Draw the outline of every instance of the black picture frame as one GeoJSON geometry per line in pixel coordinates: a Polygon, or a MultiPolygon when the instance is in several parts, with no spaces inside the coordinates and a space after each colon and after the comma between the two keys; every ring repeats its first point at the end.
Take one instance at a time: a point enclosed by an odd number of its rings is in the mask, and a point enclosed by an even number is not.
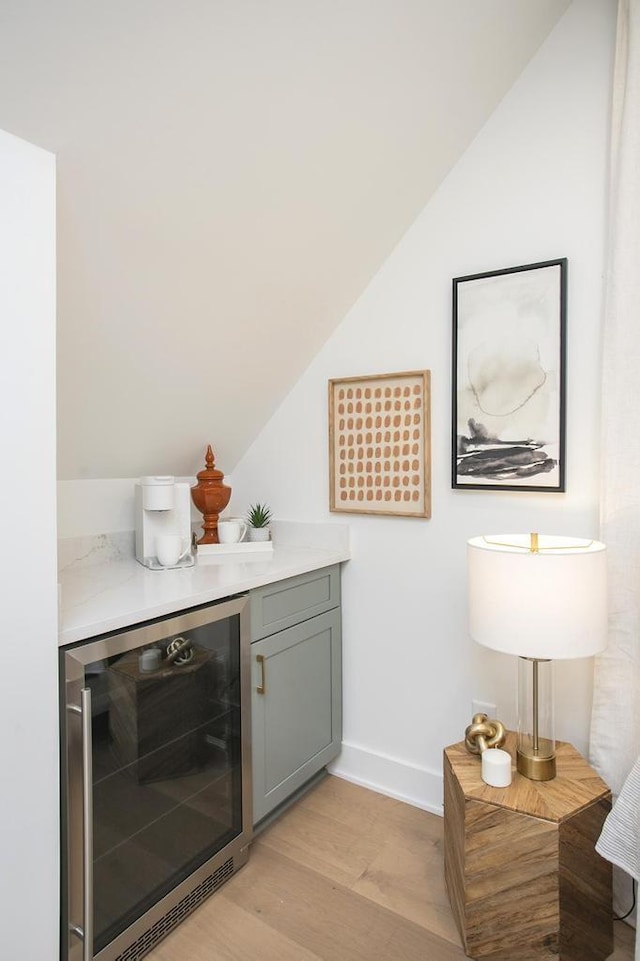
{"type": "Polygon", "coordinates": [[[567,258],[563,258],[453,278],[452,424],[452,485],[453,489],[565,492],[567,271],[567,258]]]}

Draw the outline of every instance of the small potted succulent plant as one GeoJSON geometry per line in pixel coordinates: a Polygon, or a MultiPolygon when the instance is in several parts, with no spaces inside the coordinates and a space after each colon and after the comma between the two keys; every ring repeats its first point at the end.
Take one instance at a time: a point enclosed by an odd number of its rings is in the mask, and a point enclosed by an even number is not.
{"type": "Polygon", "coordinates": [[[257,503],[250,506],[246,517],[248,528],[248,540],[253,542],[270,540],[270,522],[272,518],[272,510],[265,504],[257,503]]]}

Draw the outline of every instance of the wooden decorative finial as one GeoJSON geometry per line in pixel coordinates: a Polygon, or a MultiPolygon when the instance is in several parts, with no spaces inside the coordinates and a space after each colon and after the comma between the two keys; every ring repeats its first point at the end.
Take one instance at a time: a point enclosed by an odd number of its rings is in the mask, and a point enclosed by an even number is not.
{"type": "Polygon", "coordinates": [[[224,476],[223,472],[215,468],[215,461],[212,447],[209,443],[206,451],[205,460],[206,467],[197,473],[197,484],[191,488],[191,495],[194,505],[203,515],[203,536],[198,540],[198,544],[215,544],[219,542],[217,529],[219,513],[228,505],[231,495],[231,488],[222,483],[224,476]]]}

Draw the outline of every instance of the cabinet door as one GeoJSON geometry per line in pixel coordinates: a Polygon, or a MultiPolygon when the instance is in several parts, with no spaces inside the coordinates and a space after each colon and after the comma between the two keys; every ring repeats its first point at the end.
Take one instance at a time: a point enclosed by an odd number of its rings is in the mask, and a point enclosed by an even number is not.
{"type": "Polygon", "coordinates": [[[261,819],[294,792],[338,754],[341,741],[341,647],[339,610],[332,610],[252,644],[252,715],[254,824],[261,819]]]}

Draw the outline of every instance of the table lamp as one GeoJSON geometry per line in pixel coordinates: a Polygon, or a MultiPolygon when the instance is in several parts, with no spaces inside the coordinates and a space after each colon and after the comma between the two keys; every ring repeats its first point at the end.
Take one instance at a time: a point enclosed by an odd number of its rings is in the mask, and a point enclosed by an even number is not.
{"type": "Polygon", "coordinates": [[[606,547],[600,542],[570,537],[531,534],[527,535],[491,535],[475,537],[468,541],[469,623],[471,637],[484,647],[518,656],[517,745],[517,771],[528,778],[541,781],[553,779],[556,773],[553,716],[552,661],[556,659],[585,658],[605,649],[607,637],[606,547]]]}

